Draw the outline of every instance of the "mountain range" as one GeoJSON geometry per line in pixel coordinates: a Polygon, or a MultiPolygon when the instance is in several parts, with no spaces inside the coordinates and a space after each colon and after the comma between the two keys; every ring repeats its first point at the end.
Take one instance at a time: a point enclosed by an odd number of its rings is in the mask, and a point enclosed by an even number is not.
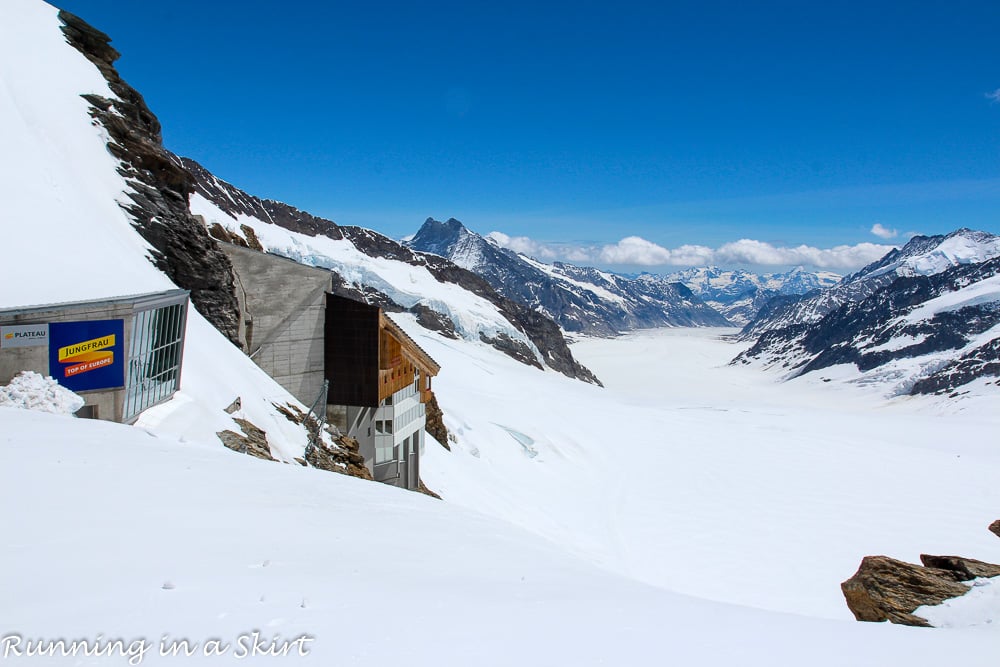
{"type": "Polygon", "coordinates": [[[1000,370],[1000,237],[986,232],[960,229],[947,235],[913,237],[907,244],[846,278],[834,287],[802,296],[772,300],[741,333],[742,339],[755,342],[733,362],[781,369],[791,377],[839,366],[847,369],[850,381],[880,385],[890,394],[947,393],[980,379],[989,384],[1000,370]]]}
{"type": "Polygon", "coordinates": [[[720,313],[705,304],[686,287],[678,282],[647,278],[632,279],[605,271],[563,263],[546,264],[499,246],[494,242],[468,229],[458,220],[452,219],[442,222],[429,218],[406,244],[412,249],[444,257],[482,277],[501,294],[552,318],[567,332],[606,336],[629,330],[665,326],[728,326],[728,322],[720,313]]]}
{"type": "Polygon", "coordinates": [[[682,283],[695,294],[726,317],[732,324],[744,326],[754,319],[757,313],[767,302],[778,296],[799,295],[832,287],[840,281],[843,276],[827,271],[807,271],[801,266],[782,273],[759,274],[741,269],[726,270],[716,267],[703,267],[684,270],[664,276],[666,280],[682,283]]]}

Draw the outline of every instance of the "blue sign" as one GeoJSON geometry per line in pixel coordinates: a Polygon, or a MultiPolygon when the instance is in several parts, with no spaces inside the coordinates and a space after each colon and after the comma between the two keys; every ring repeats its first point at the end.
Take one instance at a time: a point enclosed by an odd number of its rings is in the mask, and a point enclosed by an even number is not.
{"type": "Polygon", "coordinates": [[[49,373],[60,384],[73,391],[119,388],[124,387],[124,324],[122,319],[72,322],[53,322],[49,324],[49,373]]]}

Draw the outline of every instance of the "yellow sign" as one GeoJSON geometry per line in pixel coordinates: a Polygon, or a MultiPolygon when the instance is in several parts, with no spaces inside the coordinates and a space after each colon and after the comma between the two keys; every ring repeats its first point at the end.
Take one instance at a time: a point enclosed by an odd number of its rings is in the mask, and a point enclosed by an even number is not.
{"type": "Polygon", "coordinates": [[[67,346],[59,348],[58,353],[58,362],[66,362],[79,360],[82,361],[96,357],[102,357],[105,355],[94,355],[95,352],[114,347],[116,337],[114,333],[109,335],[85,341],[67,346]]]}

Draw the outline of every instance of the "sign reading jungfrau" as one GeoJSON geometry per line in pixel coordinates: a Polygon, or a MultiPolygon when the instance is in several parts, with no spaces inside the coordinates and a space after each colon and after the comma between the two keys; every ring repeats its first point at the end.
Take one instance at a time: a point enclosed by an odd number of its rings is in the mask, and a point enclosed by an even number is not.
{"type": "Polygon", "coordinates": [[[122,387],[124,383],[123,319],[70,322],[54,322],[49,325],[49,367],[51,376],[64,386],[75,391],[81,391],[122,387]]]}

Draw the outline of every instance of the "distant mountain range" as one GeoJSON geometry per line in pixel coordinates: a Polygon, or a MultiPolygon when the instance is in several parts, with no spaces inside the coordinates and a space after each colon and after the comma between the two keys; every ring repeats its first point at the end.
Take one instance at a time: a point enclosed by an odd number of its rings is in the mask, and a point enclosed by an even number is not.
{"type": "Polygon", "coordinates": [[[592,268],[562,263],[546,264],[499,246],[492,241],[468,229],[458,220],[452,219],[442,222],[429,218],[407,244],[412,249],[441,256],[482,277],[501,294],[536,311],[545,313],[569,332],[606,336],[634,329],[670,326],[731,326],[725,317],[702,301],[681,283],[652,276],[643,276],[633,279],[592,268]]]}
{"type": "Polygon", "coordinates": [[[886,385],[892,394],[949,392],[980,378],[1000,376],[1000,237],[986,232],[961,229],[946,235],[917,237],[829,289],[797,297],[773,299],[741,333],[742,339],[756,342],[733,362],[782,369],[791,377],[840,365],[853,369],[849,379],[886,385]]]}
{"type": "Polygon", "coordinates": [[[743,270],[724,270],[717,267],[705,267],[688,269],[665,276],[665,280],[683,283],[696,295],[725,316],[731,323],[743,326],[749,323],[767,302],[778,296],[798,295],[835,286],[841,279],[841,275],[829,272],[809,272],[800,266],[784,273],[758,274],[743,270]]]}

